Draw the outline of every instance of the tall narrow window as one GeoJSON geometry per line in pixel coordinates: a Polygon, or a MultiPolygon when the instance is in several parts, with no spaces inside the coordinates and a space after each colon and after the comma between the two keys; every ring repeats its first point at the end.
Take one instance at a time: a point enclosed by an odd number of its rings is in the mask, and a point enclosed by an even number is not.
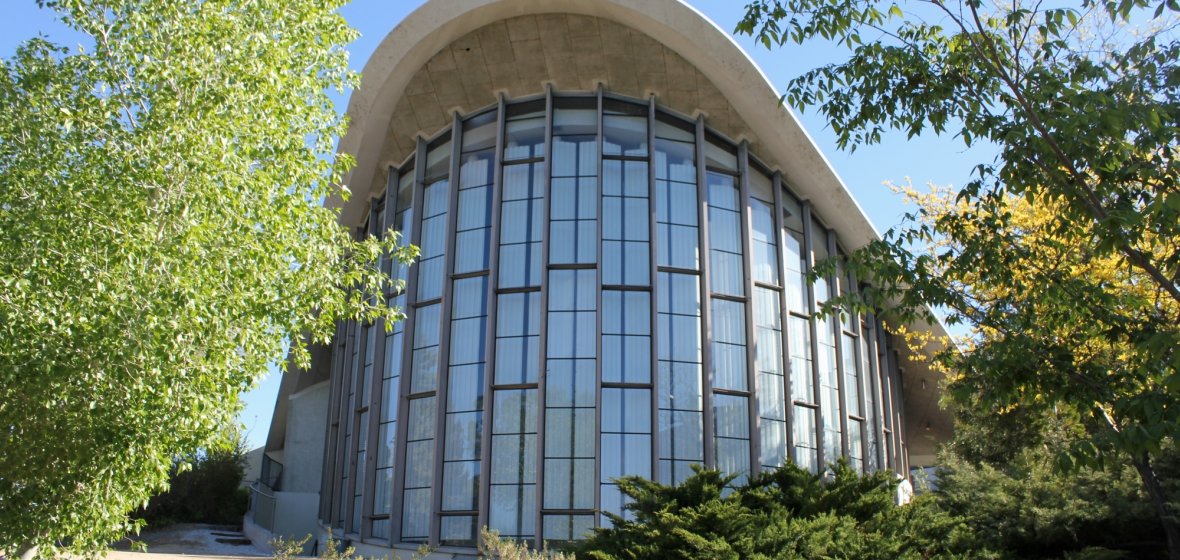
{"type": "Polygon", "coordinates": [[[786,273],[785,283],[788,311],[786,327],[788,331],[789,369],[793,413],[792,438],[794,445],[794,459],[797,465],[814,473],[819,473],[817,424],[818,402],[814,385],[810,322],[809,317],[811,312],[807,286],[808,259],[805,253],[803,211],[799,203],[789,192],[783,191],[781,195],[784,209],[783,256],[786,273]]]}
{"type": "Polygon", "coordinates": [[[739,203],[740,197],[736,182],[738,177],[710,171],[707,175],[708,187],[709,245],[711,289],[713,293],[732,296],[744,296],[744,287],[741,213],[739,203]]]}
{"type": "Polygon", "coordinates": [[[543,537],[550,540],[568,540],[580,537],[593,522],[595,483],[596,332],[596,271],[591,269],[550,270],[546,379],[545,384],[545,435],[544,440],[543,537]]]}
{"type": "MultiPolygon", "coordinates": [[[[860,346],[859,320],[855,314],[846,311],[840,316],[841,338],[841,364],[843,371],[843,408],[846,418],[848,459],[851,467],[859,472],[863,472],[865,468],[865,430],[864,425],[868,414],[865,409],[864,396],[863,369],[859,359],[861,355],[860,346]]],[[[838,263],[837,279],[839,292],[842,296],[853,292],[851,278],[845,271],[843,263],[838,263]]]]}
{"type": "Polygon", "coordinates": [[[703,419],[700,277],[692,274],[660,272],[658,276],[657,295],[657,336],[659,379],[659,481],[668,484],[679,483],[692,474],[690,465],[703,463],[703,419]]]}
{"type": "MultiPolygon", "coordinates": [[[[651,351],[650,292],[640,291],[604,290],[602,295],[603,307],[602,373],[603,391],[601,438],[601,511],[623,515],[624,497],[614,483],[615,479],[625,476],[652,477],[651,351]]],[[[609,520],[604,515],[601,523],[609,525],[609,520]]]]}
{"type": "Polygon", "coordinates": [[[544,220],[543,216],[545,133],[544,102],[534,102],[511,107],[506,123],[500,232],[499,278],[498,283],[500,289],[540,285],[541,271],[541,243],[544,220]]]}
{"type": "Polygon", "coordinates": [[[488,243],[491,220],[491,201],[493,177],[496,118],[496,112],[490,112],[473,118],[465,123],[462,138],[462,152],[460,158],[457,214],[456,219],[455,253],[454,274],[461,274],[488,269],[488,243]]]}
{"type": "Polygon", "coordinates": [[[447,176],[449,165],[451,149],[449,134],[442,141],[438,141],[427,152],[427,172],[423,194],[423,204],[418,266],[418,286],[417,301],[427,301],[441,297],[443,289],[447,230],[447,216],[450,194],[450,182],[447,176]]]}
{"type": "Polygon", "coordinates": [[[648,163],[644,161],[608,160],[603,161],[603,285],[650,286],[650,267],[649,228],[650,222],[648,188],[648,163]]]}
{"type": "Polygon", "coordinates": [[[555,109],[554,114],[553,149],[551,159],[552,176],[550,214],[550,264],[596,263],[598,236],[597,222],[598,196],[597,111],[593,100],[572,100],[564,103],[570,107],[555,109]],[[582,101],[591,101],[589,107],[582,101]]]}
{"type": "Polygon", "coordinates": [[[507,538],[529,539],[535,537],[537,430],[537,395],[540,322],[540,292],[504,293],[498,296],[496,330],[496,360],[493,384],[493,413],[490,486],[489,527],[507,538]]]}
{"type": "MultiPolygon", "coordinates": [[[[824,318],[815,317],[818,354],[817,365],[820,382],[820,400],[823,423],[823,446],[825,462],[830,464],[836,461],[842,456],[840,418],[843,413],[840,398],[835,332],[838,327],[838,319],[830,316],[824,318]]],[[[812,230],[812,265],[817,264],[829,258],[827,230],[813,219],[812,230]]],[[[831,283],[827,277],[817,278],[814,284],[816,310],[831,297],[831,283]]]]}
{"type": "Polygon", "coordinates": [[[866,425],[866,458],[868,471],[873,472],[881,469],[880,452],[881,423],[880,418],[880,407],[875,370],[874,369],[875,361],[872,356],[873,352],[873,339],[875,332],[871,326],[871,320],[866,317],[862,317],[860,325],[860,341],[859,349],[860,353],[862,386],[866,393],[865,403],[866,425]]]}
{"type": "Polygon", "coordinates": [[[756,366],[759,379],[758,394],[759,414],[761,430],[761,467],[773,469],[783,465],[788,460],[787,417],[785,389],[785,379],[782,366],[782,345],[781,318],[779,308],[779,293],[773,289],[755,286],[753,303],[754,313],[756,366]]]}
{"type": "Polygon", "coordinates": [[[415,331],[413,339],[407,421],[406,459],[402,511],[402,540],[408,542],[425,542],[429,537],[432,510],[431,493],[434,483],[433,471],[436,393],[438,383],[440,319],[441,304],[437,303],[416,310],[415,331]]]}
{"type": "Polygon", "coordinates": [[[695,270],[699,269],[697,183],[693,132],[671,123],[657,120],[655,165],[657,237],[657,265],[682,269],[695,270]]]}
{"type": "MultiPolygon", "coordinates": [[[[626,499],[613,481],[624,476],[638,476],[651,480],[651,390],[646,388],[603,388],[602,432],[601,488],[601,510],[630,518],[630,513],[623,510],[626,499]]],[[[601,523],[607,527],[611,523],[604,515],[601,523]]]]}
{"type": "Polygon", "coordinates": [[[747,374],[746,368],[745,308],[743,303],[714,297],[712,304],[713,341],[712,346],[713,368],[713,412],[717,469],[727,473],[740,474],[735,483],[741,484],[750,468],[750,447],[747,374]]]}
{"type": "Polygon", "coordinates": [[[485,353],[487,301],[487,276],[480,276],[454,280],[452,303],[450,361],[447,385],[443,461],[441,542],[448,545],[461,546],[474,545],[477,534],[477,518],[479,503],[480,469],[485,353]]]}
{"type": "MultiPolygon", "coordinates": [[[[394,462],[397,446],[396,437],[404,338],[404,321],[396,321],[389,332],[384,334],[385,347],[380,396],[371,529],[372,537],[379,539],[391,538],[392,524],[391,514],[393,496],[394,462]]],[[[400,244],[407,244],[412,213],[413,180],[414,174],[412,166],[396,175],[396,187],[392,197],[387,196],[385,214],[385,235],[401,235],[400,244]]],[[[388,305],[403,311],[406,306],[405,284],[408,267],[387,258],[387,269],[398,283],[387,294],[388,305]]]]}
{"type": "Polygon", "coordinates": [[[772,179],[760,170],[752,167],[750,171],[751,259],[754,290],[752,302],[755,366],[757,377],[758,412],[760,432],[760,466],[764,469],[773,469],[789,461],[786,386],[783,364],[781,301],[782,291],[779,281],[779,261],[774,204],[774,188],[772,179]]]}

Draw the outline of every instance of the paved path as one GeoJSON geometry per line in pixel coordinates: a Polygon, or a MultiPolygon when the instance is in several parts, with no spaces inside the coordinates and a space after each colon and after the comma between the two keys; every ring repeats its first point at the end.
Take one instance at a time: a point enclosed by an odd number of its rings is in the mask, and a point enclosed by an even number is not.
{"type": "Polygon", "coordinates": [[[146,529],[138,536],[130,540],[142,542],[147,545],[147,553],[130,551],[130,541],[124,541],[116,545],[116,549],[107,554],[107,558],[113,560],[196,560],[210,558],[225,560],[248,558],[254,560],[258,558],[271,556],[269,548],[254,546],[240,531],[240,527],[197,524],[179,524],[159,529],[146,529]]]}

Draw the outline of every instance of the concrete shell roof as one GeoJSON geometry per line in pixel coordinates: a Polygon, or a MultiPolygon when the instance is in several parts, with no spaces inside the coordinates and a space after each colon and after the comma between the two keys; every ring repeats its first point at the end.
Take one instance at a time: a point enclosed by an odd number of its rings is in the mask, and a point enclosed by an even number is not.
{"type": "MultiPolygon", "coordinates": [[[[653,94],[660,104],[690,115],[704,113],[708,125],[736,140],[749,140],[753,154],[782,174],[794,193],[811,202],[818,216],[836,232],[843,248],[854,251],[879,235],[819,149],[789,109],[779,105],[779,93],[730,35],[681,0],[430,0],[411,14],[384,38],[363,69],[362,82],[348,103],[349,132],[340,140],[338,151],[355,155],[357,164],[345,180],[355,194],[342,206],[341,222],[352,225],[362,223],[370,200],[381,194],[389,166],[400,164],[413,137],[430,135],[449,123],[452,112],[468,113],[494,103],[498,93],[511,97],[542,92],[548,83],[557,91],[593,90],[599,82],[608,90],[643,98],[653,94]],[[612,56],[629,57],[628,72],[639,79],[631,82],[625,73],[612,73],[612,56]],[[642,66],[653,48],[659,45],[664,67],[642,66]],[[475,47],[484,51],[471,63],[462,58],[475,47]],[[686,71],[696,75],[693,92],[685,84],[686,71]],[[644,42],[626,51],[627,38],[644,42]],[[497,62],[503,62],[505,73],[497,73],[497,62]],[[591,39],[588,46],[577,38],[591,39]],[[715,90],[724,102],[716,102],[715,90]]],[[[934,449],[922,442],[949,436],[950,419],[935,404],[939,376],[903,354],[904,388],[909,416],[907,433],[913,465],[928,464],[934,449]]],[[[945,335],[942,325],[918,324],[911,327],[945,335]]],[[[341,199],[330,199],[327,204],[342,205],[341,199]]]]}

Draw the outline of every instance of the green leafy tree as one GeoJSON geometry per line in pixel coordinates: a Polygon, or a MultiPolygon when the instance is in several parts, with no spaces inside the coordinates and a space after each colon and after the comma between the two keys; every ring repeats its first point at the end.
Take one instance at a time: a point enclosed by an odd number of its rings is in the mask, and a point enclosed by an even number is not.
{"type": "Polygon", "coordinates": [[[848,559],[991,558],[997,555],[979,543],[962,519],[943,512],[932,496],[924,496],[905,506],[896,506],[893,473],[883,472],[862,477],[843,463],[833,465],[834,476],[829,480],[792,465],[752,476],[746,484],[733,487],[734,477],[703,468],[674,488],[631,476],[619,481],[619,487],[629,499],[626,516],[607,514],[612,526],[595,530],[590,538],[577,544],[578,557],[601,559],[694,558],[731,559],[844,558],[848,559]]]}
{"type": "Polygon", "coordinates": [[[884,130],[949,134],[969,145],[985,141],[998,146],[999,156],[976,167],[978,177],[956,193],[911,194],[920,204],[908,222],[853,255],[848,266],[876,287],[829,303],[829,313],[841,305],[886,311],[903,321],[930,314],[929,305],[946,310],[950,323],[966,323],[973,331],[964,345],[939,357],[952,373],[949,389],[954,399],[1004,411],[1018,405],[1038,411],[1064,405],[1083,414],[1086,431],[1058,457],[1058,468],[1099,467],[1132,462],[1168,536],[1170,557],[1180,559],[1180,528],[1153,463],[1180,434],[1180,183],[1180,42],[1175,35],[1177,3],[1140,0],[1083,0],[1074,7],[936,0],[915,3],[911,14],[891,0],[760,0],[750,3],[738,30],[756,35],[766,46],[825,38],[848,48],[849,59],[809,71],[788,84],[785,100],[799,107],[818,107],[831,124],[842,148],[880,142],[884,130]]]}
{"type": "MultiPolygon", "coordinates": [[[[942,508],[969,521],[979,538],[993,548],[1019,558],[1058,558],[1085,553],[1113,558],[1159,557],[1165,550],[1165,536],[1155,516],[1155,512],[1130,461],[1123,459],[1103,470],[1062,471],[1056,467],[1056,457],[1087,432],[1080,415],[1066,407],[1037,413],[1020,407],[1003,412],[956,407],[956,434],[940,455],[936,495],[942,508]]],[[[1178,457],[1172,452],[1159,457],[1160,479],[1166,486],[1175,482],[1170,473],[1178,457]]]]}
{"type": "Polygon", "coordinates": [[[92,554],[136,526],[127,515],[165,487],[174,457],[215,446],[238,412],[238,396],[292,349],[295,364],[309,363],[305,341],[325,342],[341,318],[389,322],[400,314],[369,296],[391,280],[375,263],[383,258],[409,259],[413,251],[396,246],[396,238],[354,240],[323,200],[348,194],[335,186],[349,158],[333,158],[333,142],[345,127],[325,90],[354,84],[343,46],[356,36],[336,10],[344,0],[103,0],[41,0],[93,43],[71,51],[34,38],[0,66],[0,555],[92,554]]]}

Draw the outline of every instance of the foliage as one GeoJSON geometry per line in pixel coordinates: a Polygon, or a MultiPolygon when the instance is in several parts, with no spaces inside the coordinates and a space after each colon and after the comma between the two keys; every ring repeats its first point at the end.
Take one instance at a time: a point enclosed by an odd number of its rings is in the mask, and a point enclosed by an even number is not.
{"type": "Polygon", "coordinates": [[[136,513],[133,517],[142,518],[149,527],[159,527],[175,523],[238,524],[248,508],[249,491],[241,486],[245,472],[245,459],[243,446],[240,442],[234,447],[199,451],[175,460],[170,471],[168,490],[151,498],[146,507],[136,513]]]}
{"type": "Polygon", "coordinates": [[[991,393],[1000,401],[1035,396],[1044,400],[1101,401],[1123,428],[1091,443],[1098,449],[1078,447],[1075,459],[1096,463],[1102,450],[1151,451],[1180,428],[1180,410],[1142,390],[1125,399],[1108,397],[1130,376],[1134,387],[1148,385],[1174,394],[1179,390],[1180,290],[1180,161],[1175,157],[1180,123],[1180,44],[1171,32],[1177,5],[1161,2],[1153,19],[1144,0],[1099,2],[1084,0],[1079,9],[932,1],[927,5],[937,22],[906,16],[896,4],[874,0],[762,0],[751,3],[739,30],[756,34],[766,45],[827,37],[851,49],[849,60],[813,70],[791,82],[785,99],[799,106],[819,105],[845,147],[879,141],[883,129],[952,131],[965,143],[992,142],[1000,146],[997,161],[978,165],[979,176],[948,202],[955,211],[921,210],[916,226],[898,229],[860,254],[858,271],[877,280],[859,303],[890,309],[903,319],[926,313],[927,304],[948,308],[950,322],[964,321],[1005,338],[1005,345],[976,349],[980,361],[1052,364],[1033,378],[1037,388],[1004,382],[991,393]],[[1083,338],[1116,342],[1129,360],[1118,376],[1081,370],[1059,353],[1061,346],[1077,348],[1083,338]],[[1010,214],[1016,197],[1045,209],[1037,238],[1027,239],[1010,214]],[[1059,323],[1079,329],[1067,343],[1047,347],[1022,336],[1022,331],[1059,323]],[[1150,22],[1137,32],[1126,27],[1131,14],[1150,22]]]}
{"type": "Polygon", "coordinates": [[[849,60],[820,67],[790,82],[785,99],[798,106],[817,106],[833,126],[842,148],[877,142],[885,130],[951,132],[968,146],[983,141],[999,146],[997,159],[977,166],[978,177],[958,192],[906,193],[920,205],[906,223],[853,255],[848,267],[875,287],[829,302],[829,313],[841,305],[883,311],[903,322],[931,314],[929,305],[946,311],[950,323],[966,323],[973,331],[963,346],[940,355],[941,364],[954,373],[949,388],[953,400],[1001,413],[1020,407],[1035,414],[1060,406],[1080,412],[1085,432],[1057,457],[1058,469],[1134,464],[1168,534],[1171,557],[1180,559],[1180,530],[1152,467],[1165,445],[1180,436],[1180,139],[1180,46],[1176,34],[1178,5],[1174,1],[1084,0],[1076,7],[930,0],[919,4],[909,15],[891,0],[755,0],[738,29],[756,35],[766,46],[824,38],[849,48],[849,60]]]}
{"type": "Polygon", "coordinates": [[[506,560],[573,560],[573,555],[561,552],[551,551],[546,547],[539,550],[532,550],[527,543],[515,540],[501,538],[498,532],[483,527],[480,534],[480,548],[479,552],[480,558],[506,560]]]}
{"type": "MultiPolygon", "coordinates": [[[[344,127],[325,90],[354,84],[342,46],[356,36],[336,10],[345,0],[191,0],[171,2],[140,0],[41,0],[94,43],[72,52],[40,39],[30,40],[0,66],[0,450],[0,550],[16,555],[39,546],[42,556],[95,552],[136,526],[127,515],[166,485],[174,457],[217,445],[223,427],[234,424],[240,392],[250,389],[271,364],[281,363],[292,341],[327,341],[340,318],[395,319],[399,313],[365,296],[387,286],[390,279],[373,264],[383,254],[407,260],[413,252],[395,247],[395,239],[354,241],[324,199],[348,194],[334,186],[349,158],[333,159],[331,146],[344,127]]],[[[309,354],[301,342],[292,349],[295,364],[307,364],[309,354]]]]}
{"type": "Polygon", "coordinates": [[[351,560],[355,554],[355,548],[351,546],[346,546],[334,536],[331,529],[329,527],[322,552],[319,557],[324,560],[351,560]]]}
{"type": "Polygon", "coordinates": [[[834,475],[829,481],[792,465],[751,477],[746,485],[731,487],[734,477],[702,469],[675,488],[633,477],[619,480],[620,489],[630,498],[624,517],[608,514],[613,526],[596,530],[592,537],[578,545],[578,557],[601,559],[676,558],[850,558],[994,558],[994,553],[981,546],[962,519],[941,511],[933,498],[925,495],[904,506],[895,506],[893,474],[885,472],[861,477],[843,463],[834,465],[834,475]]]}
{"type": "Polygon", "coordinates": [[[268,543],[272,550],[272,558],[275,560],[291,560],[302,555],[303,549],[307,542],[311,540],[312,534],[307,534],[302,539],[288,538],[281,536],[277,536],[272,539],[268,543]]]}
{"type": "MultiPolygon", "coordinates": [[[[937,496],[943,508],[968,520],[978,537],[994,549],[1019,558],[1055,558],[1083,554],[1116,557],[1159,557],[1163,551],[1165,537],[1134,468],[1125,458],[1103,470],[1063,472],[1054,467],[1059,451],[1086,433],[1077,413],[1064,408],[1037,415],[1017,412],[1008,416],[1021,418],[1038,427],[1032,438],[1023,430],[1011,431],[1007,422],[993,423],[984,414],[959,407],[955,437],[940,456],[937,496]],[[980,445],[976,440],[989,440],[991,445],[980,445]],[[995,453],[1002,445],[1007,452],[995,453]]],[[[1171,465],[1178,457],[1173,453],[1161,457],[1160,466],[1171,465]]],[[[1167,472],[1160,471],[1160,479],[1171,482],[1167,472]]]]}

